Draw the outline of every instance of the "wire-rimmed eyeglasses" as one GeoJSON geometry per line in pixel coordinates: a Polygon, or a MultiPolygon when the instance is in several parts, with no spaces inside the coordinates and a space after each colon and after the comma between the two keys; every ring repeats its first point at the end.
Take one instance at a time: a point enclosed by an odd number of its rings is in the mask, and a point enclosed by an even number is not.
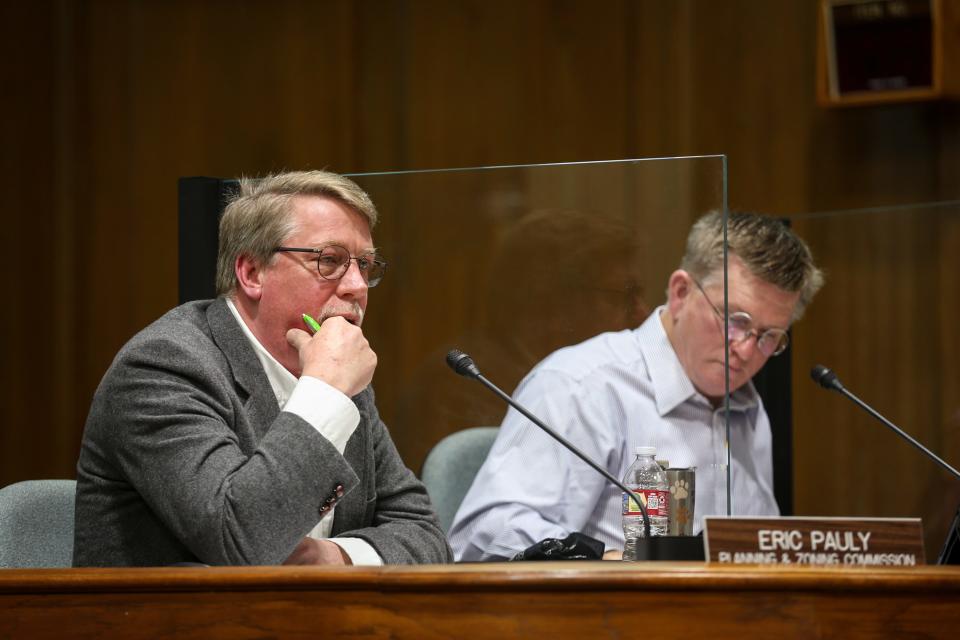
{"type": "Polygon", "coordinates": [[[388,264],[382,258],[373,252],[357,256],[351,256],[348,250],[343,246],[332,244],[320,248],[278,247],[273,252],[294,252],[315,254],[318,272],[321,277],[327,280],[337,280],[343,277],[348,270],[351,261],[356,261],[358,268],[368,287],[373,288],[382,280],[388,264]]]}
{"type": "MultiPolygon", "coordinates": [[[[754,336],[757,336],[757,348],[764,356],[771,357],[779,355],[787,348],[789,341],[788,333],[784,330],[772,328],[761,332],[753,328],[753,319],[748,312],[739,311],[730,314],[727,321],[729,342],[734,343],[744,342],[754,336]]],[[[710,299],[701,285],[696,279],[691,278],[719,319],[723,322],[723,313],[710,299]]]]}

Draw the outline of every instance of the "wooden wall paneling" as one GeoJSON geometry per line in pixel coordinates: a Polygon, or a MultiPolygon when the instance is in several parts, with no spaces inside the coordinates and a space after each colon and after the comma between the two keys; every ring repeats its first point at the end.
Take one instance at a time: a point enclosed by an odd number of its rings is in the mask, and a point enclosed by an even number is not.
{"type": "Polygon", "coordinates": [[[808,211],[824,211],[927,202],[938,200],[939,160],[939,137],[945,133],[939,126],[939,109],[936,104],[920,103],[833,110],[819,109],[811,134],[813,138],[808,159],[810,175],[808,211]]]}
{"type": "Polygon", "coordinates": [[[804,209],[806,181],[805,161],[813,112],[811,101],[813,64],[808,55],[812,48],[807,38],[814,26],[813,6],[803,0],[760,4],[747,1],[716,3],[685,1],[665,3],[654,0],[634,4],[637,13],[632,33],[634,56],[631,82],[634,87],[636,144],[639,156],[725,154],[729,159],[730,195],[732,207],[782,214],[804,209]]]}
{"type": "MultiPolygon", "coordinates": [[[[960,312],[957,294],[960,290],[960,213],[960,205],[954,204],[939,210],[938,242],[937,305],[937,334],[928,331],[927,336],[939,350],[940,362],[938,386],[939,420],[927,446],[955,468],[960,469],[960,397],[957,392],[960,387],[960,337],[956,329],[960,312]]],[[[939,467],[929,464],[925,491],[919,503],[924,514],[924,523],[928,538],[928,547],[932,544],[939,549],[955,514],[960,507],[960,482],[939,467]]]]}
{"type": "MultiPolygon", "coordinates": [[[[960,95],[960,47],[960,1],[947,0],[942,3],[944,26],[944,92],[952,100],[940,104],[938,112],[939,151],[938,200],[953,202],[941,210],[939,241],[939,335],[935,339],[940,346],[941,356],[940,401],[941,431],[933,444],[939,455],[956,468],[960,468],[960,346],[960,334],[957,330],[960,313],[960,220],[960,161],[960,105],[956,100],[960,95]]],[[[933,477],[928,486],[938,489],[927,493],[929,500],[924,506],[927,517],[925,526],[932,536],[944,532],[937,540],[939,544],[960,504],[960,483],[937,468],[931,471],[933,477]]]]}
{"type": "Polygon", "coordinates": [[[635,157],[653,157],[689,155],[707,152],[692,139],[692,118],[696,106],[692,98],[693,42],[695,35],[691,26],[693,3],[688,0],[665,3],[658,0],[645,0],[631,4],[627,54],[629,121],[627,131],[632,137],[630,141],[635,157]]]}
{"type": "Polygon", "coordinates": [[[801,210],[806,206],[807,174],[805,160],[810,140],[809,129],[813,116],[813,77],[814,5],[805,1],[762,3],[741,0],[730,3],[694,3],[689,40],[692,48],[690,100],[693,106],[690,137],[693,153],[725,153],[729,158],[729,194],[731,208],[780,214],[801,210]]]}
{"type": "Polygon", "coordinates": [[[51,433],[44,427],[55,421],[70,394],[61,394],[54,384],[41,402],[36,396],[35,387],[64,382],[62,367],[70,367],[70,354],[59,349],[64,345],[72,301],[62,286],[72,268],[70,253],[64,253],[63,208],[56,187],[63,184],[61,159],[58,153],[58,125],[64,125],[58,103],[62,77],[58,14],[54,2],[29,4],[5,4],[0,10],[0,72],[6,88],[0,121],[0,173],[5,199],[2,211],[6,254],[4,261],[8,268],[4,313],[0,315],[0,451],[0,486],[34,474],[55,475],[72,443],[60,433],[51,433]]]}
{"type": "Polygon", "coordinates": [[[390,171],[418,168],[411,165],[406,156],[410,143],[404,126],[411,104],[411,98],[407,81],[409,38],[407,2],[398,1],[386,3],[352,3],[353,13],[351,28],[354,35],[351,56],[355,73],[355,92],[351,102],[355,125],[352,129],[351,147],[357,157],[352,171],[390,171]]]}
{"type": "MultiPolygon", "coordinates": [[[[873,343],[869,348],[877,354],[872,371],[864,372],[865,390],[895,423],[900,424],[922,442],[931,442],[941,422],[939,413],[940,345],[927,337],[927,332],[940,333],[936,327],[938,287],[937,233],[940,225],[936,213],[918,211],[905,214],[885,215],[871,225],[877,248],[873,272],[867,291],[872,298],[867,307],[875,310],[875,322],[865,328],[873,343]],[[930,308],[930,316],[920,310],[930,308]]],[[[887,509],[922,515],[919,494],[930,478],[931,463],[891,434],[884,433],[868,439],[876,444],[870,453],[877,458],[873,473],[880,471],[885,478],[878,484],[887,485],[873,497],[872,510],[881,514],[887,509]],[[903,482],[900,478],[909,478],[913,482],[903,482]]]]}
{"type": "Polygon", "coordinates": [[[120,346],[138,327],[135,306],[138,290],[147,284],[136,278],[146,267],[141,260],[150,259],[150,249],[140,244],[134,219],[138,212],[132,193],[133,173],[137,168],[133,150],[135,129],[131,107],[131,79],[134,74],[130,48],[131,8],[120,3],[87,5],[77,16],[78,41],[78,144],[76,172],[78,183],[77,209],[84,223],[77,229],[77,243],[84,247],[86,258],[79,274],[84,286],[84,302],[74,319],[78,344],[78,404],[91,397],[100,377],[120,346]]]}
{"type": "MultiPolygon", "coordinates": [[[[960,468],[960,347],[960,334],[957,330],[960,312],[960,219],[960,182],[957,178],[960,174],[960,106],[955,100],[960,94],[960,66],[955,63],[960,55],[960,1],[943,2],[944,32],[944,90],[954,100],[939,105],[939,199],[953,202],[940,210],[939,249],[939,334],[936,338],[941,354],[940,401],[941,430],[933,444],[937,453],[956,468],[960,468]]],[[[934,539],[939,543],[943,539],[955,513],[960,506],[960,483],[938,468],[931,471],[932,478],[924,507],[926,513],[925,526],[932,536],[943,533],[934,539]]]]}
{"type": "Polygon", "coordinates": [[[409,38],[407,82],[410,107],[406,128],[410,147],[409,163],[415,168],[624,158],[628,145],[623,135],[625,118],[625,3],[533,2],[518,3],[469,1],[457,3],[411,3],[407,5],[409,38]]]}
{"type": "MultiPolygon", "coordinates": [[[[952,102],[941,105],[939,127],[941,131],[939,153],[939,200],[951,202],[940,210],[939,254],[940,258],[939,327],[942,358],[941,381],[941,400],[943,427],[941,445],[944,458],[960,469],[960,395],[957,391],[960,387],[960,333],[957,329],[960,312],[960,211],[960,145],[960,104],[952,102]]],[[[948,40],[954,44],[956,50],[960,50],[960,3],[945,2],[943,8],[951,7],[953,21],[948,32],[955,37],[948,40]]],[[[959,494],[952,502],[960,502],[959,494]]],[[[960,495],[960,487],[955,484],[956,490],[960,495]]],[[[960,69],[956,78],[960,83],[960,69]]]]}
{"type": "MultiPolygon", "coordinates": [[[[805,231],[828,272],[829,283],[798,328],[797,342],[806,346],[796,375],[804,375],[816,360],[834,369],[850,390],[920,440],[930,445],[940,440],[943,347],[930,336],[939,334],[940,262],[939,239],[942,223],[939,211],[909,209],[831,216],[805,221],[805,231]]],[[[931,463],[852,403],[805,380],[797,386],[801,409],[797,425],[798,459],[804,461],[798,472],[798,501],[806,513],[822,515],[875,515],[932,517],[937,510],[928,497],[942,488],[931,473],[931,463]],[[837,477],[838,485],[826,484],[822,478],[837,477]]],[[[928,552],[942,540],[942,533],[926,529],[928,552]]]]}
{"type": "MultiPolygon", "coordinates": [[[[863,459],[857,455],[861,450],[849,447],[849,438],[833,437],[857,417],[857,410],[838,397],[827,396],[827,391],[815,386],[808,375],[813,364],[824,364],[851,380],[852,372],[838,370],[842,363],[849,365],[857,336],[837,330],[836,319],[851,318],[854,311],[866,303],[862,283],[868,274],[856,257],[866,250],[856,241],[860,236],[842,235],[833,231],[822,220],[794,220],[794,228],[809,244],[819,265],[825,270],[826,284],[793,330],[794,354],[793,366],[795,413],[794,431],[795,463],[795,495],[798,513],[806,515],[824,515],[837,505],[823,502],[838,499],[836,492],[825,492],[817,478],[832,477],[838,484],[852,477],[863,477],[864,468],[857,464],[863,459]]],[[[865,495],[866,491],[846,491],[846,499],[853,501],[865,495]]]]}
{"type": "MultiPolygon", "coordinates": [[[[56,9],[58,67],[56,72],[57,94],[55,102],[57,113],[54,129],[57,165],[55,182],[58,256],[55,298],[63,308],[74,310],[82,306],[84,282],[81,278],[86,260],[86,248],[76,241],[83,222],[77,205],[81,186],[75,167],[80,159],[79,113],[77,107],[79,75],[77,21],[81,11],[74,3],[60,2],[56,9]]],[[[46,435],[55,446],[54,468],[47,477],[73,478],[83,413],[86,408],[86,398],[78,394],[79,340],[72,322],[58,322],[54,364],[47,369],[52,385],[54,414],[46,435]]]]}

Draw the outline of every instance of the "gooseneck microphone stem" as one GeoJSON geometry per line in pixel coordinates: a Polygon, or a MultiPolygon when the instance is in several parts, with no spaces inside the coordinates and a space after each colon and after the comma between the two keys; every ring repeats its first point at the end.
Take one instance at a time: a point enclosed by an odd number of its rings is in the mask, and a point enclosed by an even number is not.
{"type": "Polygon", "coordinates": [[[839,392],[851,400],[905,440],[924,453],[930,458],[938,463],[955,477],[960,479],[960,472],[903,430],[894,424],[855,395],[847,390],[840,382],[835,373],[823,366],[817,364],[811,372],[812,379],[825,388],[839,392]]]}
{"type": "Polygon", "coordinates": [[[557,441],[603,476],[614,485],[629,495],[639,507],[642,515],[645,537],[650,539],[650,521],[643,499],[571,443],[548,426],[481,374],[471,358],[467,355],[454,349],[447,356],[447,363],[458,374],[477,380],[557,441]]]}

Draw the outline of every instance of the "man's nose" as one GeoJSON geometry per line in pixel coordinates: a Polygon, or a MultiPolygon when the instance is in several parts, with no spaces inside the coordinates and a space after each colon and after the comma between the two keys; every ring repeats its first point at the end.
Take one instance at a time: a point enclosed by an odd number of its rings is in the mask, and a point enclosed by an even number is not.
{"type": "Polygon", "coordinates": [[[368,288],[367,281],[362,273],[356,260],[351,259],[348,264],[347,270],[340,279],[338,285],[338,295],[342,296],[347,295],[357,297],[365,295],[368,288]]]}
{"type": "Polygon", "coordinates": [[[751,334],[746,339],[732,342],[730,347],[731,351],[731,355],[736,355],[737,358],[744,362],[746,362],[760,353],[757,346],[757,337],[751,334]]]}

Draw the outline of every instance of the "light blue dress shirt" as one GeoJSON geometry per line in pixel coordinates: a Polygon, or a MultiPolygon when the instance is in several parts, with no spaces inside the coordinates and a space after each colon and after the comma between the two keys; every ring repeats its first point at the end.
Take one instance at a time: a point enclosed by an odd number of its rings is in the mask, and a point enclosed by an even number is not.
{"type": "MultiPolygon", "coordinates": [[[[695,389],[676,356],[660,320],[661,306],[637,329],[606,333],[551,354],[523,379],[514,394],[515,399],[619,479],[633,462],[636,446],[656,446],[658,460],[668,460],[671,467],[696,467],[694,533],[701,531],[703,515],[727,514],[726,467],[726,433],[723,407],[716,409],[695,389]]],[[[509,409],[496,442],[455,517],[448,537],[457,560],[505,559],[545,538],[561,538],[577,530],[604,542],[608,549],[622,549],[621,491],[513,409],[509,409]]],[[[736,515],[779,515],[773,493],[771,431],[768,418],[751,383],[731,394],[732,513],[736,515]]]]}

